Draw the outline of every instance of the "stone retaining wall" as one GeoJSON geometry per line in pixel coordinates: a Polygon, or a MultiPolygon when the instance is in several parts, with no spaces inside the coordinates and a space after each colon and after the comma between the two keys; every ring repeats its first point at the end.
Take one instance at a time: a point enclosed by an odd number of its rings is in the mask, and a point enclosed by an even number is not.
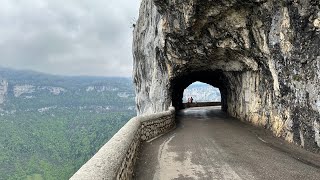
{"type": "Polygon", "coordinates": [[[183,103],[183,107],[185,108],[194,107],[198,107],[213,106],[220,106],[223,104],[220,102],[198,102],[194,103],[183,103]]]}
{"type": "Polygon", "coordinates": [[[132,179],[134,165],[138,154],[141,141],[143,141],[151,139],[167,132],[175,127],[175,109],[171,106],[168,111],[149,115],[144,115],[135,117],[128,121],[128,123],[117,132],[101,149],[85,164],[69,179],[74,180],[110,180],[118,179],[121,180],[132,179]]]}
{"type": "Polygon", "coordinates": [[[142,119],[141,120],[142,123],[141,128],[141,140],[144,141],[149,140],[160,135],[165,133],[169,131],[173,128],[175,127],[175,116],[174,109],[171,109],[170,113],[164,114],[158,114],[158,118],[157,116],[154,120],[149,120],[148,118],[142,119]]]}

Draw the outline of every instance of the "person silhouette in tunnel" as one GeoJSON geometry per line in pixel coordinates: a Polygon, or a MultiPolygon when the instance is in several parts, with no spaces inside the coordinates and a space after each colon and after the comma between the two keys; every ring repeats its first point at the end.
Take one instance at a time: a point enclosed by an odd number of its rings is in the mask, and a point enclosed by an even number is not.
{"type": "Polygon", "coordinates": [[[193,101],[193,97],[190,97],[190,102],[192,105],[193,101]]]}

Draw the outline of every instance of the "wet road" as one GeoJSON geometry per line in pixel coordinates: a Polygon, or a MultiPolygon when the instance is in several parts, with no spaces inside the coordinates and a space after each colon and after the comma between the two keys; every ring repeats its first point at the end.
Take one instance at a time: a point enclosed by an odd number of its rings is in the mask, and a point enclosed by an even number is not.
{"type": "Polygon", "coordinates": [[[203,108],[192,108],[181,111],[178,118],[180,122],[175,130],[152,141],[144,143],[135,170],[135,179],[143,180],[200,179],[233,179],[237,180],[264,179],[286,179],[290,180],[295,179],[320,179],[320,169],[318,165],[309,162],[320,162],[320,156],[306,151],[288,144],[283,144],[284,142],[271,136],[262,129],[256,128],[229,117],[222,112],[219,107],[207,107],[203,108]],[[305,160],[301,160],[301,156],[305,156],[305,160]]]}

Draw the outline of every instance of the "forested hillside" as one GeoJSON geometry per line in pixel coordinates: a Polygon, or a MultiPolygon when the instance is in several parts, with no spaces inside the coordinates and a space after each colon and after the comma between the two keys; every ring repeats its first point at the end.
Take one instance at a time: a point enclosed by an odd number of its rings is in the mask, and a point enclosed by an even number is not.
{"type": "Polygon", "coordinates": [[[133,86],[130,78],[81,77],[70,77],[56,76],[27,71],[17,71],[8,69],[0,68],[0,175],[0,179],[33,179],[37,180],[46,179],[68,179],[79,168],[126,123],[129,119],[135,115],[133,86]]]}

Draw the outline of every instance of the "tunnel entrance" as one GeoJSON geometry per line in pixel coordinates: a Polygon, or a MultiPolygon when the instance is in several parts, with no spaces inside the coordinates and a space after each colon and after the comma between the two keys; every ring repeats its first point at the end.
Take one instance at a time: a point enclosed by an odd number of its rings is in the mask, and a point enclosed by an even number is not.
{"type": "MultiPolygon", "coordinates": [[[[227,106],[227,90],[229,86],[229,83],[227,78],[224,74],[223,72],[218,70],[219,71],[208,71],[190,72],[181,76],[174,78],[171,83],[172,103],[173,106],[177,109],[182,109],[185,107],[184,103],[186,103],[188,99],[188,96],[192,97],[192,93],[185,91],[190,86],[194,86],[198,84],[203,83],[207,84],[207,86],[214,88],[216,88],[216,92],[218,92],[219,99],[218,97],[219,102],[221,102],[222,109],[223,111],[227,111],[228,107],[227,106]],[[185,92],[185,97],[184,95],[185,92]]],[[[194,98],[194,102],[199,102],[200,99],[194,98]]],[[[216,100],[212,100],[212,102],[214,101],[216,100]]],[[[214,89],[213,92],[214,94],[214,89]]]]}
{"type": "Polygon", "coordinates": [[[203,83],[199,81],[196,81],[190,85],[184,90],[183,95],[183,102],[184,108],[193,107],[213,106],[216,106],[221,105],[221,97],[220,90],[217,88],[206,83],[203,83]],[[192,103],[191,101],[192,98],[192,103]]]}

